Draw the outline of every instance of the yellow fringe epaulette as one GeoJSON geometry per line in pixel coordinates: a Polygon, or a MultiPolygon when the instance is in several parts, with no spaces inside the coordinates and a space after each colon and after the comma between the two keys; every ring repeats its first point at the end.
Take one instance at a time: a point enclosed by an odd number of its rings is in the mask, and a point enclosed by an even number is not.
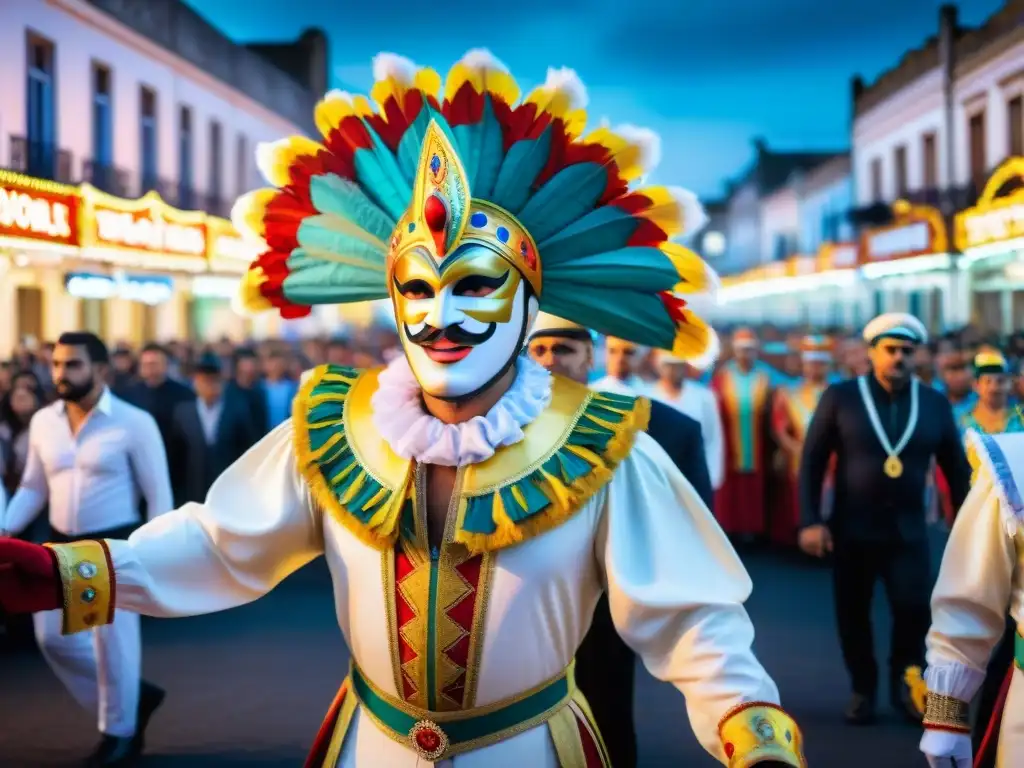
{"type": "MultiPolygon", "coordinates": [[[[651,405],[646,399],[592,391],[555,376],[552,407],[525,428],[523,444],[500,449],[488,461],[465,467],[453,539],[473,552],[494,551],[520,543],[566,522],[610,480],[616,466],[631,452],[636,432],[646,430],[651,405]]],[[[416,527],[413,518],[412,462],[396,457],[377,434],[365,434],[371,427],[361,427],[349,435],[354,423],[369,424],[350,411],[349,395],[359,382],[358,410],[365,409],[367,377],[375,377],[377,372],[323,365],[314,371],[302,388],[293,408],[295,448],[300,468],[316,503],[364,542],[380,550],[393,546],[400,533],[409,533],[416,527]]]]}

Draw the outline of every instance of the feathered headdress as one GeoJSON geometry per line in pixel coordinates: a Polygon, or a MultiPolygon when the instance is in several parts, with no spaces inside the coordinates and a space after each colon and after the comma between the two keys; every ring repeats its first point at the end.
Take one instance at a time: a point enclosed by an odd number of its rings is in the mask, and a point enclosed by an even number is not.
{"type": "Polygon", "coordinates": [[[438,261],[466,242],[486,243],[522,273],[544,311],[603,333],[670,350],[686,358],[703,355],[714,337],[709,327],[688,308],[683,295],[710,292],[717,279],[699,256],[670,239],[704,225],[703,213],[693,194],[678,188],[653,186],[630,191],[629,184],[645,175],[658,152],[657,136],[641,129],[599,127],[584,135],[586,95],[572,70],[549,70],[546,82],[519,101],[519,87],[503,65],[485,51],[471,51],[453,66],[444,85],[436,72],[389,53],[375,58],[372,99],[333,91],[316,106],[315,119],[323,141],[294,137],[258,148],[258,165],[274,189],[260,189],[239,199],[232,217],[241,231],[260,237],[266,248],[244,278],[241,303],[249,312],[277,308],[286,319],[304,316],[312,305],[385,299],[389,296],[392,264],[408,247],[427,247],[438,261]]]}

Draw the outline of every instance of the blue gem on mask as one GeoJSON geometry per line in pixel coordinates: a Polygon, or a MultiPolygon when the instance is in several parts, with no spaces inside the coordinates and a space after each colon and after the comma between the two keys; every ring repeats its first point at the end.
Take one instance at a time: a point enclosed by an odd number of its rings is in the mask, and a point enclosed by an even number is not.
{"type": "Polygon", "coordinates": [[[503,226],[499,226],[496,231],[496,235],[500,242],[505,243],[508,241],[510,234],[507,228],[503,226]]]}
{"type": "Polygon", "coordinates": [[[431,171],[435,176],[439,172],[441,164],[440,158],[436,154],[431,157],[430,166],[431,171]]]}
{"type": "Polygon", "coordinates": [[[408,232],[411,233],[415,230],[416,225],[415,222],[410,222],[408,225],[408,232]]]}
{"type": "Polygon", "coordinates": [[[481,212],[474,212],[471,217],[470,224],[475,228],[481,228],[487,225],[487,216],[481,212]]]}

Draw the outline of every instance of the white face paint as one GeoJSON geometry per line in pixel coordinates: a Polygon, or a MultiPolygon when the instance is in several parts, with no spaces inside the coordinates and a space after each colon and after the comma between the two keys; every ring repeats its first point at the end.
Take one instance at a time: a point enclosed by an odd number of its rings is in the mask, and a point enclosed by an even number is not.
{"type": "Polygon", "coordinates": [[[527,284],[516,269],[485,247],[471,246],[437,268],[428,260],[412,254],[397,265],[392,293],[401,340],[412,370],[423,391],[434,397],[455,399],[478,393],[503,373],[518,354],[526,333],[537,312],[537,299],[527,299],[527,284]]]}

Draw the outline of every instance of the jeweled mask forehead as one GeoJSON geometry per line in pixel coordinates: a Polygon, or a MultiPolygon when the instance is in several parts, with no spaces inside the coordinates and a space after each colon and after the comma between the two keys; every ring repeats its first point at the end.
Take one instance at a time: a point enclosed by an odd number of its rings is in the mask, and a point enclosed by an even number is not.
{"type": "Polygon", "coordinates": [[[509,212],[486,201],[472,199],[466,173],[458,156],[446,134],[436,122],[431,122],[426,132],[415,181],[412,203],[398,223],[391,237],[387,266],[388,281],[393,290],[396,266],[408,258],[432,263],[437,266],[436,275],[440,279],[469,252],[475,252],[474,260],[479,260],[479,249],[465,249],[472,244],[483,246],[517,270],[529,283],[535,296],[541,293],[541,265],[535,242],[523,225],[509,212]]]}

